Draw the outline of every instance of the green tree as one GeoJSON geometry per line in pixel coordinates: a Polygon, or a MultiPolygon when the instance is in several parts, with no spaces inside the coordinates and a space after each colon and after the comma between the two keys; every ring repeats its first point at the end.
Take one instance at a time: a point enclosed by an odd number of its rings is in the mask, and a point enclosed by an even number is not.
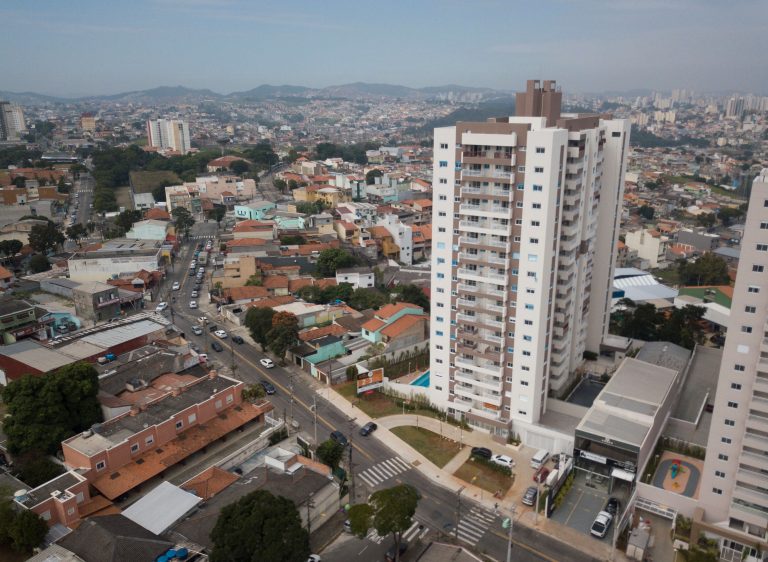
{"type": "Polygon", "coordinates": [[[11,184],[18,188],[22,188],[26,187],[26,178],[23,176],[17,176],[12,180],[11,184]]]}
{"type": "Polygon", "coordinates": [[[287,350],[298,342],[298,333],[299,329],[297,317],[293,314],[288,312],[277,312],[272,319],[272,329],[267,333],[268,347],[275,355],[283,359],[287,350]]]}
{"type": "Polygon", "coordinates": [[[141,211],[135,210],[125,210],[118,215],[115,219],[115,224],[119,227],[125,232],[129,231],[132,228],[133,224],[141,220],[142,219],[142,215],[141,211]]]}
{"type": "Polygon", "coordinates": [[[38,452],[30,451],[16,457],[15,464],[19,471],[20,478],[24,483],[33,488],[38,486],[62,474],[65,470],[63,466],[54,462],[47,456],[38,452]]]}
{"type": "Polygon", "coordinates": [[[261,384],[254,384],[250,385],[243,389],[242,396],[243,400],[247,400],[253,402],[257,401],[264,398],[266,396],[266,392],[264,388],[261,384]]]}
{"type": "Polygon", "coordinates": [[[38,253],[32,256],[29,263],[29,268],[30,272],[34,274],[44,272],[50,270],[51,266],[49,261],[45,254],[38,253]]]}
{"type": "Polygon", "coordinates": [[[284,245],[299,245],[306,244],[306,240],[303,236],[299,235],[286,235],[280,237],[280,243],[284,245]]]}
{"type": "Polygon", "coordinates": [[[230,170],[236,174],[241,176],[245,174],[250,171],[250,165],[247,161],[243,160],[234,160],[230,165],[230,170]]]}
{"type": "Polygon", "coordinates": [[[176,207],[170,212],[175,222],[178,233],[181,232],[188,237],[189,231],[196,222],[189,211],[183,207],[176,207]]]}
{"type": "Polygon", "coordinates": [[[247,281],[246,280],[245,286],[263,286],[263,282],[261,276],[257,274],[253,274],[255,275],[250,276],[247,281]]]}
{"type": "Polygon", "coordinates": [[[378,169],[373,169],[369,171],[365,175],[367,185],[373,185],[376,183],[375,180],[377,178],[383,177],[383,172],[378,169]]]}
{"type": "Polygon", "coordinates": [[[277,178],[273,180],[273,185],[276,189],[282,193],[285,193],[288,187],[288,186],[285,180],[279,179],[277,179],[277,178]]]}
{"type": "Polygon", "coordinates": [[[706,213],[704,214],[700,214],[696,216],[696,221],[697,225],[707,228],[710,228],[714,226],[717,220],[715,215],[711,213],[706,213]]]}
{"type": "Polygon", "coordinates": [[[351,307],[357,310],[365,310],[371,308],[376,309],[382,306],[388,302],[388,297],[378,290],[374,288],[357,288],[346,302],[351,307]]]}
{"type": "Polygon", "coordinates": [[[23,243],[21,241],[14,239],[9,240],[4,240],[0,241],[0,253],[7,257],[15,256],[23,247],[23,243]]]}
{"type": "Polygon", "coordinates": [[[267,335],[272,330],[272,319],[276,313],[272,308],[262,307],[253,307],[246,313],[245,323],[249,330],[250,334],[254,341],[260,345],[264,349],[268,342],[267,335]]]}
{"type": "Polygon", "coordinates": [[[412,486],[405,484],[401,484],[390,488],[379,490],[371,495],[367,504],[353,505],[349,512],[349,516],[352,532],[359,537],[364,537],[371,528],[375,529],[379,536],[392,535],[395,543],[396,562],[399,558],[399,548],[402,538],[402,533],[409,529],[419,501],[418,491],[412,486]]]}
{"type": "Polygon", "coordinates": [[[29,451],[39,451],[50,454],[56,452],[63,440],[90,427],[95,423],[102,421],[102,413],[98,398],[98,374],[91,364],[78,362],[66,366],[44,376],[25,376],[8,384],[2,391],[2,398],[7,406],[8,416],[4,421],[4,431],[7,436],[8,449],[13,455],[29,451]]]}
{"type": "Polygon", "coordinates": [[[65,237],[54,223],[48,221],[44,224],[38,224],[31,227],[28,237],[30,247],[37,252],[45,253],[58,247],[65,241],[65,237]]]}
{"type": "Polygon", "coordinates": [[[687,305],[681,308],[674,308],[660,324],[658,330],[658,339],[661,341],[668,341],[689,349],[693,349],[697,343],[703,343],[703,331],[700,324],[706,311],[705,307],[691,305],[687,305]]]}
{"type": "Polygon", "coordinates": [[[288,181],[288,188],[292,191],[298,188],[299,186],[296,180],[295,180],[292,179],[288,181]]]}
{"type": "Polygon", "coordinates": [[[357,264],[357,260],[348,252],[339,248],[330,248],[320,252],[317,261],[315,273],[317,277],[334,277],[337,269],[351,267],[357,264]]]}
{"type": "Polygon", "coordinates": [[[321,462],[334,469],[338,467],[344,453],[344,447],[335,441],[328,439],[320,444],[317,449],[317,455],[321,462]]]}
{"type": "Polygon", "coordinates": [[[318,214],[322,212],[325,208],[325,204],[322,200],[318,200],[313,202],[308,202],[304,201],[296,203],[296,209],[298,213],[310,215],[318,214]]]}
{"type": "Polygon", "coordinates": [[[69,193],[70,190],[69,187],[65,181],[63,176],[59,178],[57,185],[57,191],[60,193],[69,193]]]}
{"type": "Polygon", "coordinates": [[[745,211],[740,208],[734,208],[724,207],[719,210],[717,217],[720,220],[724,227],[729,227],[745,215],[745,211]]]}
{"type": "Polygon", "coordinates": [[[15,551],[21,553],[31,553],[33,549],[40,545],[48,531],[48,527],[44,520],[34,512],[25,509],[16,511],[10,499],[4,497],[0,502],[0,543],[10,547],[15,551]]]}
{"type": "Polygon", "coordinates": [[[693,544],[688,550],[680,550],[681,558],[684,562],[719,562],[720,558],[718,550],[716,547],[701,547],[693,544]]]}
{"type": "Polygon", "coordinates": [[[653,220],[655,213],[655,211],[653,207],[646,205],[644,205],[639,208],[638,212],[641,217],[647,220],[653,220]]]}
{"type": "Polygon", "coordinates": [[[213,210],[209,211],[208,215],[209,219],[213,219],[219,226],[226,214],[226,208],[221,205],[214,205],[213,210]]]}
{"type": "Polygon", "coordinates": [[[679,276],[682,283],[686,285],[693,285],[700,286],[729,284],[730,280],[727,262],[714,253],[708,252],[699,257],[694,261],[689,261],[681,260],[678,265],[679,276]]]}
{"type": "Polygon", "coordinates": [[[392,291],[394,295],[394,302],[406,302],[418,305],[428,312],[430,308],[430,300],[422,290],[420,287],[412,284],[397,285],[392,291]]]}
{"type": "Polygon", "coordinates": [[[258,490],[240,498],[237,502],[223,508],[210,535],[213,543],[213,547],[210,558],[212,562],[256,562],[260,561],[281,562],[305,562],[310,554],[309,536],[307,530],[303,528],[298,510],[293,502],[281,496],[276,496],[265,490],[258,490]]]}
{"type": "Polygon", "coordinates": [[[67,228],[65,232],[67,237],[75,242],[80,246],[80,240],[85,237],[88,233],[86,228],[80,223],[77,223],[67,228]]]}

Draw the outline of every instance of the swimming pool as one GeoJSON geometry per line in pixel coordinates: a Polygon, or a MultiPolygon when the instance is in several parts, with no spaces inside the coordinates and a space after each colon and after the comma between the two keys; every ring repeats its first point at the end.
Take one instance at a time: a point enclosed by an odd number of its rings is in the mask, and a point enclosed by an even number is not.
{"type": "Polygon", "coordinates": [[[428,387],[430,386],[430,371],[428,370],[412,382],[410,384],[415,386],[428,387]]]}

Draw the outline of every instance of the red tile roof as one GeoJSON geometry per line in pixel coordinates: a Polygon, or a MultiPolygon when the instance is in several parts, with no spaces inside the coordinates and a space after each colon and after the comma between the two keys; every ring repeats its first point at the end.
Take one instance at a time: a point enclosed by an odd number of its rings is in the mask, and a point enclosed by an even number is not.
{"type": "Polygon", "coordinates": [[[399,302],[394,304],[388,304],[382,307],[375,313],[378,318],[387,319],[402,311],[410,308],[414,308],[422,311],[423,309],[417,305],[411,303],[403,302],[399,302]]]}
{"type": "Polygon", "coordinates": [[[145,214],[145,219],[164,220],[170,220],[170,214],[162,208],[154,207],[147,210],[145,214]]]}
{"type": "Polygon", "coordinates": [[[223,293],[224,298],[231,298],[233,301],[269,297],[269,292],[266,287],[260,286],[245,286],[241,287],[234,287],[224,290],[223,293]]]}
{"type": "Polygon", "coordinates": [[[223,470],[215,466],[205,470],[179,486],[185,490],[192,491],[195,495],[205,500],[209,499],[226,488],[237,480],[239,476],[231,472],[223,470]]]}
{"type": "Polygon", "coordinates": [[[267,244],[266,240],[258,238],[246,238],[244,239],[232,240],[227,242],[226,244],[228,248],[233,247],[240,247],[259,246],[267,244]]]}
{"type": "Polygon", "coordinates": [[[238,224],[234,227],[233,232],[254,232],[273,231],[274,222],[268,222],[252,220],[247,220],[238,224]]]}
{"type": "Polygon", "coordinates": [[[420,322],[427,322],[427,316],[423,315],[407,314],[387,326],[381,330],[382,335],[393,338],[409,329],[416,324],[420,322]]]}
{"type": "Polygon", "coordinates": [[[372,318],[372,319],[363,324],[362,328],[370,332],[374,332],[386,324],[384,321],[377,318],[372,318]]]}
{"type": "Polygon", "coordinates": [[[336,324],[332,324],[321,328],[315,328],[299,332],[299,339],[302,341],[310,341],[329,335],[341,336],[347,333],[346,329],[336,324]]]}

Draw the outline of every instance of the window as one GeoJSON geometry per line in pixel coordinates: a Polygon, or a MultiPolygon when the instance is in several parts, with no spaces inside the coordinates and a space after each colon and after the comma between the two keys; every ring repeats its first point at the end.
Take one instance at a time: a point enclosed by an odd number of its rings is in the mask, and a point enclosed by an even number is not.
{"type": "Polygon", "coordinates": [[[738,403],[733,401],[729,401],[727,404],[729,408],[737,409],[738,407],[738,403]]]}
{"type": "Polygon", "coordinates": [[[533,191],[536,192],[542,192],[543,190],[543,186],[541,185],[535,185],[537,184],[533,185],[533,191]]]}
{"type": "Polygon", "coordinates": [[[439,330],[438,330],[434,333],[438,336],[442,336],[444,335],[443,331],[439,330]]]}
{"type": "Polygon", "coordinates": [[[537,244],[539,243],[539,239],[537,238],[530,238],[529,241],[532,244],[537,244]]]}
{"type": "Polygon", "coordinates": [[[722,489],[716,488],[714,488],[712,489],[713,493],[714,493],[718,495],[722,495],[723,492],[722,489]]]}
{"type": "Polygon", "coordinates": [[[522,354],[524,356],[531,356],[531,352],[529,351],[523,351],[522,354]]]}
{"type": "Polygon", "coordinates": [[[537,262],[538,257],[537,254],[528,254],[528,261],[531,262],[537,262]]]}
{"type": "Polygon", "coordinates": [[[438,216],[441,217],[446,217],[447,215],[447,213],[442,211],[438,213],[438,216]]]}
{"type": "Polygon", "coordinates": [[[764,266],[762,265],[753,265],[752,267],[752,271],[755,272],[764,272],[764,266]]]}
{"type": "Polygon", "coordinates": [[[520,191],[524,190],[524,184],[520,183],[521,184],[517,184],[517,190],[521,190],[520,191]]]}
{"type": "Polygon", "coordinates": [[[719,471],[715,471],[715,476],[721,478],[725,478],[725,473],[721,471],[717,470],[719,471]]]}
{"type": "Polygon", "coordinates": [[[444,303],[438,302],[437,305],[438,308],[444,308],[444,303]]]}
{"type": "Polygon", "coordinates": [[[96,470],[99,471],[104,470],[106,467],[106,462],[104,461],[98,461],[96,465],[96,470]]]}
{"type": "Polygon", "coordinates": [[[437,322],[444,322],[444,317],[437,316],[436,319],[437,322]]]}
{"type": "Polygon", "coordinates": [[[534,172],[537,173],[542,173],[544,172],[544,168],[542,167],[534,167],[534,172]]]}
{"type": "Polygon", "coordinates": [[[443,360],[438,358],[434,360],[437,362],[435,363],[442,364],[443,362],[443,360]]]}
{"type": "Polygon", "coordinates": [[[440,149],[448,149],[448,144],[446,143],[441,143],[440,145],[440,149]]]}
{"type": "Polygon", "coordinates": [[[730,444],[732,443],[732,439],[727,437],[722,437],[721,440],[721,442],[726,444],[730,444]]]}
{"type": "Polygon", "coordinates": [[[175,428],[178,430],[182,428],[183,426],[183,421],[181,420],[177,420],[175,424],[175,428]]]}
{"type": "Polygon", "coordinates": [[[435,390],[442,391],[442,386],[436,386],[435,388],[437,389],[435,390]]]}
{"type": "Polygon", "coordinates": [[[530,367],[528,366],[521,366],[521,370],[526,372],[530,371],[530,367]]]}
{"type": "Polygon", "coordinates": [[[439,227],[438,230],[439,233],[444,233],[446,232],[446,228],[444,227],[439,227]]]}
{"type": "Polygon", "coordinates": [[[541,204],[539,203],[533,203],[532,206],[533,209],[541,209],[541,204]]]}
{"type": "Polygon", "coordinates": [[[736,371],[743,372],[745,371],[745,366],[740,364],[735,364],[734,366],[734,370],[736,371]]]}
{"type": "Polygon", "coordinates": [[[768,251],[768,244],[757,244],[756,247],[757,251],[768,251]]]}
{"type": "Polygon", "coordinates": [[[532,278],[536,278],[536,272],[531,272],[530,270],[528,273],[527,271],[527,276],[532,278]]]}
{"type": "Polygon", "coordinates": [[[440,195],[439,198],[440,201],[445,201],[447,200],[447,196],[443,195],[440,195]]]}
{"type": "Polygon", "coordinates": [[[217,409],[221,409],[222,407],[222,401],[220,400],[216,400],[215,404],[215,408],[217,409]]]}
{"type": "Polygon", "coordinates": [[[535,152],[538,154],[544,154],[545,152],[545,148],[543,147],[536,147],[535,152]]]}
{"type": "Polygon", "coordinates": [[[527,414],[527,412],[523,410],[518,410],[518,414],[521,415],[526,416],[527,414]]]}
{"type": "Polygon", "coordinates": [[[446,161],[440,161],[439,163],[439,167],[442,168],[447,168],[448,166],[448,162],[446,161]]]}
{"type": "Polygon", "coordinates": [[[188,415],[188,423],[190,424],[194,424],[196,421],[196,415],[195,413],[188,415]]]}
{"type": "Polygon", "coordinates": [[[441,345],[436,345],[436,349],[438,350],[442,350],[445,348],[441,345]]]}
{"type": "Polygon", "coordinates": [[[619,137],[621,136],[621,132],[615,131],[617,132],[612,132],[612,137],[619,137]]]}
{"type": "Polygon", "coordinates": [[[445,258],[437,258],[437,264],[445,264],[445,258]]]}
{"type": "Polygon", "coordinates": [[[437,245],[437,249],[445,249],[446,245],[445,242],[438,242],[437,245]]]}
{"type": "Polygon", "coordinates": [[[526,304],[525,307],[526,310],[534,310],[534,305],[532,304],[526,304]]]}
{"type": "Polygon", "coordinates": [[[132,454],[138,452],[139,450],[139,444],[137,443],[135,443],[131,445],[130,450],[132,454]]]}
{"type": "Polygon", "coordinates": [[[737,383],[731,383],[731,389],[737,390],[741,390],[742,386],[741,384],[737,383]]]}
{"type": "Polygon", "coordinates": [[[756,311],[756,307],[754,306],[746,306],[745,308],[745,312],[750,313],[755,313],[756,311]]]}
{"type": "Polygon", "coordinates": [[[523,205],[522,201],[517,201],[516,204],[516,208],[523,208],[523,205]]]}
{"type": "Polygon", "coordinates": [[[440,178],[439,181],[440,184],[447,184],[447,179],[445,178],[440,178]]]}
{"type": "Polygon", "coordinates": [[[532,221],[531,222],[531,226],[537,227],[540,226],[540,221],[534,220],[532,221]]]}
{"type": "Polygon", "coordinates": [[[437,293],[445,293],[445,289],[443,288],[437,288],[437,293]]]}
{"type": "Polygon", "coordinates": [[[437,278],[439,279],[443,279],[445,278],[445,274],[443,273],[437,273],[437,278]]]}
{"type": "Polygon", "coordinates": [[[534,325],[533,324],[533,321],[531,320],[524,320],[524,324],[530,326],[534,325]]]}
{"type": "Polygon", "coordinates": [[[231,404],[234,400],[234,398],[232,394],[228,394],[225,399],[225,400],[227,404],[231,404]]]}
{"type": "Polygon", "coordinates": [[[524,341],[530,342],[534,341],[533,340],[532,336],[526,335],[524,336],[523,337],[524,341]]]}
{"type": "Polygon", "coordinates": [[[748,289],[748,293],[752,293],[755,294],[759,293],[760,290],[759,287],[755,286],[749,286],[748,289]]]}
{"type": "Polygon", "coordinates": [[[729,457],[726,455],[721,453],[721,454],[718,455],[718,459],[723,461],[727,461],[729,457]]]}
{"type": "Polygon", "coordinates": [[[515,219],[515,225],[520,226],[523,224],[523,220],[521,219],[515,219]]]}
{"type": "Polygon", "coordinates": [[[519,236],[515,236],[514,235],[513,242],[518,243],[521,241],[521,237],[519,236]]]}
{"type": "Polygon", "coordinates": [[[145,445],[147,446],[151,446],[154,442],[154,438],[153,436],[149,436],[145,438],[145,445]]]}
{"type": "Polygon", "coordinates": [[[727,426],[734,427],[735,425],[735,420],[727,419],[725,419],[725,425],[727,426]]]}
{"type": "Polygon", "coordinates": [[[517,171],[523,173],[521,172],[525,172],[525,166],[518,166],[517,171]]]}
{"type": "Polygon", "coordinates": [[[768,221],[762,221],[760,224],[760,229],[768,229],[768,221]]]}
{"type": "Polygon", "coordinates": [[[526,293],[529,294],[535,294],[535,289],[531,288],[526,288],[526,293]]]}
{"type": "Polygon", "coordinates": [[[741,328],[741,332],[746,333],[752,333],[753,328],[750,326],[742,326],[741,328]]]}

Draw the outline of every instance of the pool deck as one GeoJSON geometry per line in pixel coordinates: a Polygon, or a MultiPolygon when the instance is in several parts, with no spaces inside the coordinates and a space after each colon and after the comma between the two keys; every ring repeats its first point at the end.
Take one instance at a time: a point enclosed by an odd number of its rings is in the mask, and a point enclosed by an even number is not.
{"type": "Polygon", "coordinates": [[[404,375],[398,378],[393,380],[392,382],[396,382],[400,384],[410,384],[414,381],[420,377],[425,374],[426,371],[418,371],[420,372],[415,372],[404,375]]]}

